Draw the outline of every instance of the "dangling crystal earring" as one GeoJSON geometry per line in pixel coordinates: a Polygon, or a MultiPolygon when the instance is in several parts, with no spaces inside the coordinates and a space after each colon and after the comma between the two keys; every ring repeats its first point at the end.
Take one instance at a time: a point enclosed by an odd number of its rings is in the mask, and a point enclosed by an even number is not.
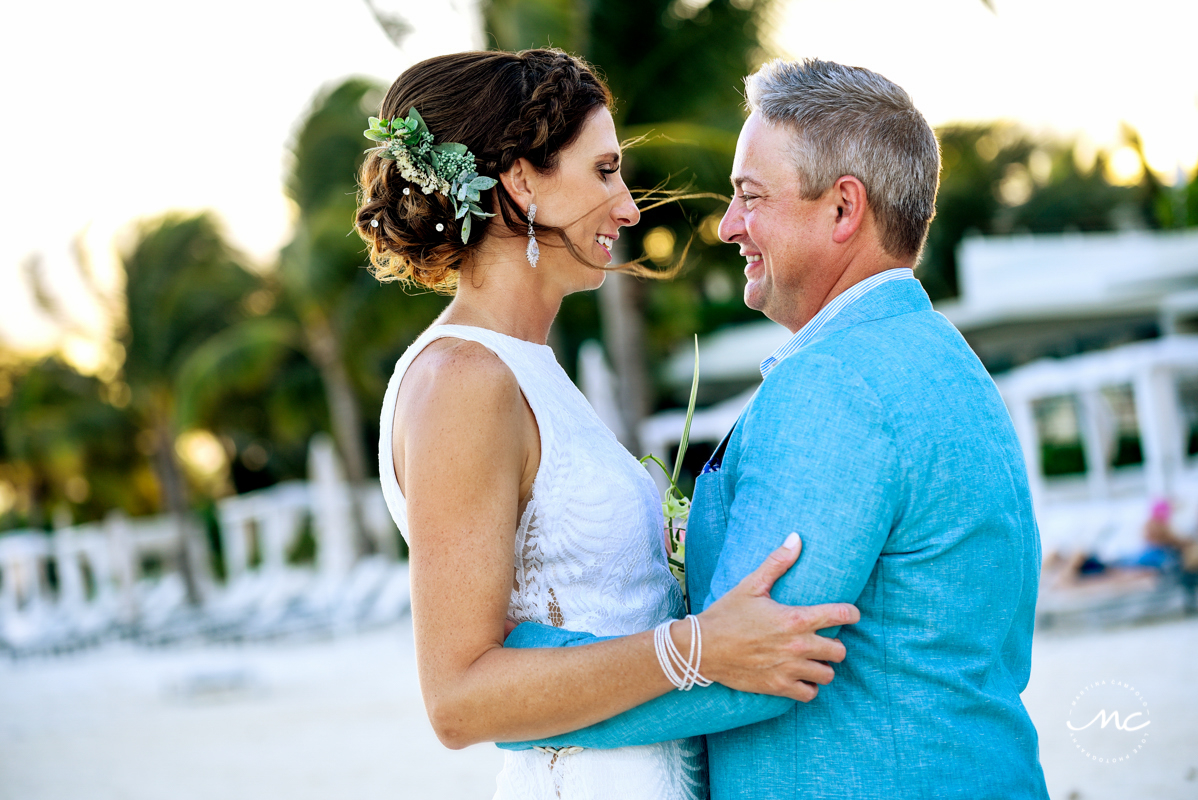
{"type": "Polygon", "coordinates": [[[528,215],[529,224],[528,229],[528,234],[529,240],[526,251],[526,258],[532,267],[536,269],[539,258],[539,246],[535,238],[535,233],[533,223],[536,213],[538,207],[534,204],[530,204],[528,215]]]}

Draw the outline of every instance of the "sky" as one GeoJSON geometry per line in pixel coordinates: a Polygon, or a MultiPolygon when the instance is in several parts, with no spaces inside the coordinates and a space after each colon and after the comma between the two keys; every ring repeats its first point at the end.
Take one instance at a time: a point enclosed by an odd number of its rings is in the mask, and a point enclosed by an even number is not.
{"type": "MultiPolygon", "coordinates": [[[[104,317],[83,291],[71,244],[80,235],[102,285],[119,287],[116,249],[129,239],[136,222],[172,210],[215,209],[233,242],[264,268],[289,235],[292,212],[282,190],[292,132],[320,88],[356,74],[388,84],[406,67],[433,54],[474,48],[482,41],[472,0],[375,0],[375,5],[407,15],[417,29],[399,50],[383,35],[364,0],[209,0],[202,4],[165,3],[160,0],[112,0],[106,3],[61,2],[8,4],[0,28],[0,93],[8,108],[0,142],[0,346],[29,351],[61,346],[79,367],[99,361],[104,317]],[[65,334],[37,311],[21,265],[40,257],[52,289],[82,326],[79,333],[65,334]]],[[[1133,4],[1106,0],[994,0],[994,13],[979,0],[784,0],[771,26],[773,50],[788,57],[815,56],[872,68],[905,87],[933,125],[1009,118],[1042,133],[1081,137],[1098,148],[1117,149],[1122,121],[1140,130],[1151,165],[1169,182],[1198,161],[1198,67],[1192,57],[1192,31],[1198,29],[1198,4],[1185,0],[1133,4]]]]}

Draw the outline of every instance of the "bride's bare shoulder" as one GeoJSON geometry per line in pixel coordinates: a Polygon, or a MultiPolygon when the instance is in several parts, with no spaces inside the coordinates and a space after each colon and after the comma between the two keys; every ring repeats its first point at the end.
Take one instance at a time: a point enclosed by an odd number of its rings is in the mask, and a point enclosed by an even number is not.
{"type": "Polygon", "coordinates": [[[402,489],[409,489],[407,463],[411,455],[441,454],[442,458],[417,458],[413,463],[429,474],[456,476],[447,485],[483,470],[506,473],[522,480],[530,440],[523,398],[516,376],[496,354],[481,344],[471,341],[444,339],[431,343],[414,360],[403,377],[396,403],[392,447],[396,476],[402,489]]]}
{"type": "Polygon", "coordinates": [[[470,408],[476,413],[489,411],[502,413],[521,396],[517,379],[509,367],[490,349],[478,342],[446,337],[430,343],[411,363],[400,386],[398,406],[417,415],[428,412],[440,415],[455,409],[470,408]]]}

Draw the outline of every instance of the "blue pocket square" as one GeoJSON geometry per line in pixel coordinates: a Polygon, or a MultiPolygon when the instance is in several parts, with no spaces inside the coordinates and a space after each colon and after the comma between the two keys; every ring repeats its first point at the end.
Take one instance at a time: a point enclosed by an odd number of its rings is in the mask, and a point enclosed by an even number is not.
{"type": "Polygon", "coordinates": [[[717,471],[721,468],[723,459],[731,436],[736,426],[734,425],[732,430],[729,431],[717,447],[702,469],[699,475],[703,475],[717,471]]]}

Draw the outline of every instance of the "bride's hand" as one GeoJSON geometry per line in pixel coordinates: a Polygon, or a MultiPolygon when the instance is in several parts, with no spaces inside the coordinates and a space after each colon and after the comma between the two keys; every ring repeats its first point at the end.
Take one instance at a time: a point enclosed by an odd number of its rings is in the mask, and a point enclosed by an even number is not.
{"type": "MultiPolygon", "coordinates": [[[[797,560],[802,545],[797,534],[791,534],[786,543],[767,557],[763,564],[699,616],[703,639],[701,670],[703,676],[736,690],[789,697],[806,703],[818,694],[818,684],[826,685],[832,681],[835,672],[826,662],[842,662],[846,652],[840,641],[817,635],[817,630],[859,622],[860,614],[855,606],[843,602],[811,606],[788,606],[773,601],[769,594],[773,585],[797,560]]],[[[675,625],[675,642],[681,648],[690,641],[686,626],[675,625]]]]}

